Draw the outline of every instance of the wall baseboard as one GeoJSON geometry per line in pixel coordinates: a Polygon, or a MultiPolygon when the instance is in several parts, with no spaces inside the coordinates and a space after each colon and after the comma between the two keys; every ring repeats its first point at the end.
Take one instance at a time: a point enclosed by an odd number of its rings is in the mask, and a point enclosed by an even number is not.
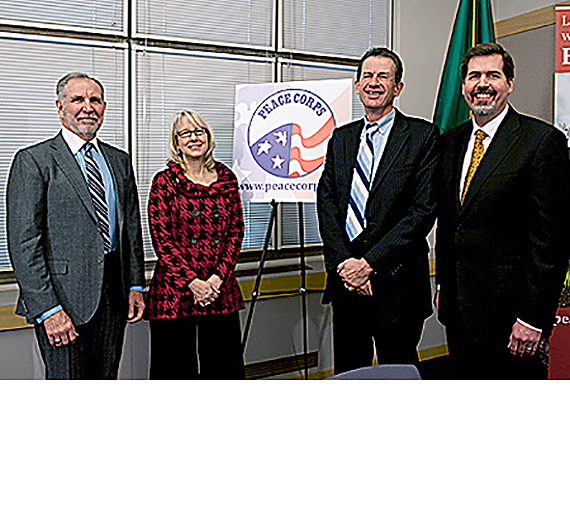
{"type": "MultiPolygon", "coordinates": [[[[261,379],[285,374],[298,371],[303,371],[305,367],[304,356],[305,355],[301,354],[282,358],[247,364],[245,368],[246,379],[261,379]]],[[[308,369],[318,367],[318,351],[308,352],[308,369]]]]}
{"type": "MultiPolygon", "coordinates": [[[[253,363],[245,365],[246,379],[261,379],[283,375],[295,372],[302,372],[304,369],[304,357],[302,354],[293,356],[253,363]]],[[[438,357],[448,355],[448,348],[447,344],[428,347],[418,350],[420,361],[425,361],[438,357]]],[[[333,369],[309,373],[309,379],[312,380],[326,379],[334,374],[333,369]]],[[[309,369],[318,367],[318,351],[313,351],[308,354],[308,367],[309,369]]],[[[304,376],[289,377],[294,380],[304,378],[304,376]]],[[[376,364],[375,360],[372,364],[376,364]]]]}
{"type": "Polygon", "coordinates": [[[438,345],[418,349],[419,359],[421,361],[426,361],[438,357],[448,355],[449,353],[447,344],[438,345]]]}

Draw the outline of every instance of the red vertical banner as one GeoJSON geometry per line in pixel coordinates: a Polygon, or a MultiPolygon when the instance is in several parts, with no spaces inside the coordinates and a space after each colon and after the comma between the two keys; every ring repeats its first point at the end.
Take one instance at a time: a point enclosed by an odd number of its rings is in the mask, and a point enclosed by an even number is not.
{"type": "MultiPolygon", "coordinates": [[[[557,6],[555,11],[556,17],[555,40],[555,81],[554,114],[555,125],[565,133],[570,147],[570,6],[557,6]]],[[[570,279],[568,274],[560,298],[556,319],[556,324],[549,340],[549,379],[570,379],[570,279]]]]}
{"type": "Polygon", "coordinates": [[[570,308],[559,308],[557,312],[556,323],[549,341],[549,366],[548,379],[570,379],[570,308]]]}
{"type": "Polygon", "coordinates": [[[556,47],[555,52],[555,73],[570,73],[570,7],[556,7],[556,34],[555,43],[556,47]]]}
{"type": "Polygon", "coordinates": [[[564,132],[567,138],[570,149],[570,7],[559,7],[555,9],[556,17],[555,42],[555,62],[554,67],[555,73],[554,120],[554,125],[564,132]]]}

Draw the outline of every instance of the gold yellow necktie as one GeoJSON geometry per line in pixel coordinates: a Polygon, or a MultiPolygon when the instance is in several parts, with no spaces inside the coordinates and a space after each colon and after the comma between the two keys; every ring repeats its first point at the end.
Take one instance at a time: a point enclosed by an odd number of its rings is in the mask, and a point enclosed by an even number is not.
{"type": "Polygon", "coordinates": [[[473,178],[474,174],[478,167],[482,159],[484,154],[484,150],[483,141],[487,136],[485,132],[480,129],[476,131],[474,146],[468,170],[466,177],[462,194],[461,199],[461,204],[463,204],[465,198],[470,184],[473,178]]]}

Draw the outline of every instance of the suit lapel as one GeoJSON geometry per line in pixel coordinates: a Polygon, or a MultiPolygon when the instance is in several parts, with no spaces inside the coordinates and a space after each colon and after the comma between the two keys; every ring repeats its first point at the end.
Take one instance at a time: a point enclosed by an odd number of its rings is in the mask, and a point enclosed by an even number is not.
{"type": "Polygon", "coordinates": [[[409,127],[407,122],[400,112],[396,110],[396,117],[387,141],[375,175],[371,189],[371,193],[376,190],[386,176],[390,171],[394,162],[399,156],[402,148],[406,142],[409,136],[409,127]]]}
{"type": "Polygon", "coordinates": [[[93,219],[97,222],[97,219],[93,205],[91,196],[83,173],[72,153],[60,132],[54,139],[51,146],[53,156],[55,161],[59,166],[63,174],[76,191],[80,199],[93,219]]]}
{"type": "Polygon", "coordinates": [[[499,165],[504,159],[519,138],[518,130],[520,126],[516,112],[510,107],[506,117],[499,127],[488,149],[485,153],[471,183],[464,202],[462,206],[462,210],[467,209],[482,187],[488,181],[499,165]]]}
{"type": "Polygon", "coordinates": [[[346,215],[349,200],[356,161],[360,144],[360,138],[364,125],[364,121],[360,120],[356,125],[349,127],[343,135],[343,141],[340,148],[341,153],[339,157],[343,157],[345,162],[340,175],[339,183],[345,183],[341,188],[340,193],[344,195],[345,199],[341,207],[346,215]]]}
{"type": "Polygon", "coordinates": [[[456,215],[460,213],[462,206],[460,202],[460,183],[464,160],[473,128],[472,120],[470,120],[464,124],[464,128],[458,133],[457,138],[452,146],[452,150],[459,150],[461,153],[453,155],[453,162],[451,170],[452,176],[451,190],[453,191],[451,196],[455,204],[456,215]]]}
{"type": "Polygon", "coordinates": [[[123,214],[122,209],[124,204],[123,199],[124,189],[123,185],[124,175],[120,172],[122,167],[114,158],[113,149],[106,144],[99,140],[99,145],[110,171],[115,191],[116,211],[117,222],[119,226],[119,230],[122,229],[123,219],[123,214]]]}

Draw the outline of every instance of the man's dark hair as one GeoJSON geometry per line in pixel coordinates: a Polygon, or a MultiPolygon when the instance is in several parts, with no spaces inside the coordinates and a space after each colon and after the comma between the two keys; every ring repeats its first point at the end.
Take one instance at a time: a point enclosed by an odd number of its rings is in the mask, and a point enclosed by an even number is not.
{"type": "Polygon", "coordinates": [[[390,59],[394,62],[395,66],[395,83],[397,84],[401,81],[403,74],[403,64],[401,60],[397,54],[389,49],[381,47],[377,47],[369,50],[364,54],[360,60],[357,71],[357,81],[360,81],[362,71],[362,67],[365,60],[370,57],[374,56],[381,57],[385,57],[390,59]]]}
{"type": "Polygon", "coordinates": [[[475,57],[498,55],[502,56],[503,60],[503,72],[510,84],[514,79],[515,71],[514,61],[512,57],[501,45],[494,43],[482,43],[470,49],[465,55],[461,64],[461,73],[462,81],[465,81],[467,74],[469,61],[475,57]]]}
{"type": "Polygon", "coordinates": [[[72,72],[67,74],[58,81],[56,87],[56,95],[59,100],[63,103],[64,99],[64,95],[65,89],[69,81],[73,79],[87,79],[92,81],[97,84],[101,91],[101,97],[104,102],[104,88],[100,81],[95,78],[88,75],[84,73],[78,72],[72,72]]]}

